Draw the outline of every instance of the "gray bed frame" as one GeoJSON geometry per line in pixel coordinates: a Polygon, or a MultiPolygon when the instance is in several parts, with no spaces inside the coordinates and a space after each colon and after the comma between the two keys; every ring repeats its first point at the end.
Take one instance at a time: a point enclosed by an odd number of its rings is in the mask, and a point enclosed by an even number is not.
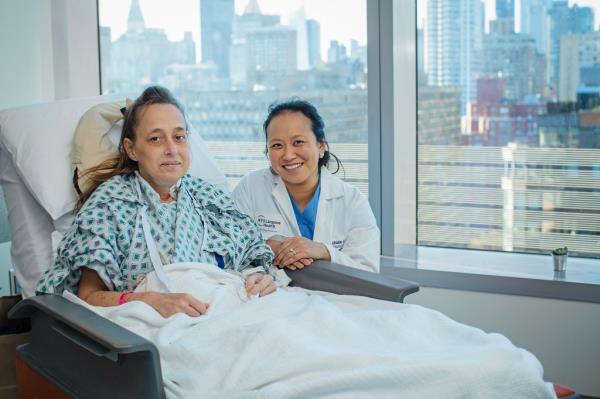
{"type": "MultiPolygon", "coordinates": [[[[17,348],[17,354],[31,369],[71,397],[80,398],[165,398],[159,354],[153,343],[121,327],[85,308],[56,295],[45,295],[22,300],[8,312],[11,319],[30,318],[32,327],[28,342],[17,348]]],[[[405,296],[418,291],[419,287],[416,283],[387,277],[327,262],[318,261],[306,269],[297,271],[287,270],[293,286],[345,295],[359,295],[389,301],[402,302],[405,296]]]]}

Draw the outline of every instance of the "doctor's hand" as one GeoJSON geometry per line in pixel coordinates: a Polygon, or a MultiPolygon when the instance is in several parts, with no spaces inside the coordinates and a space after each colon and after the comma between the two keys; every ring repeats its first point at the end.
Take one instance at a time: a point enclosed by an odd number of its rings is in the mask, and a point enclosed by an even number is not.
{"type": "Polygon", "coordinates": [[[207,312],[209,305],[198,300],[191,295],[186,293],[170,293],[148,292],[141,293],[133,293],[129,295],[127,300],[140,300],[151,306],[165,318],[167,318],[177,313],[184,313],[192,317],[196,317],[204,314],[207,312]]]}
{"type": "Polygon", "coordinates": [[[272,276],[268,274],[257,273],[253,273],[248,276],[245,281],[245,289],[249,296],[255,295],[259,295],[261,297],[273,293],[277,288],[272,276]]]}
{"type": "Polygon", "coordinates": [[[331,259],[328,249],[324,244],[310,240],[304,237],[298,236],[283,240],[275,252],[275,258],[273,263],[282,267],[286,267],[292,269],[301,269],[305,266],[310,265],[313,261],[318,259],[327,260],[331,259]]]}
{"type": "MultiPolygon", "coordinates": [[[[305,268],[303,267],[308,266],[313,262],[313,259],[308,258],[305,258],[298,260],[287,266],[289,268],[293,270],[305,268]]],[[[280,252],[279,249],[284,241],[279,240],[269,239],[265,242],[269,245],[276,256],[280,252]]],[[[282,267],[274,262],[273,263],[274,265],[282,267]]]]}

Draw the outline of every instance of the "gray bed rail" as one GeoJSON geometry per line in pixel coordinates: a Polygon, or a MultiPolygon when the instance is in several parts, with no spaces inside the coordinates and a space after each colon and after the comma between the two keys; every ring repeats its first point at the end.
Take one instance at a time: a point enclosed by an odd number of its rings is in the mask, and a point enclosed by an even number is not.
{"type": "MultiPolygon", "coordinates": [[[[29,341],[17,348],[18,355],[40,375],[72,397],[77,398],[165,398],[158,350],[151,342],[121,327],[85,308],[56,295],[45,295],[22,300],[9,311],[9,318],[30,318],[32,326],[29,341]]],[[[382,276],[327,262],[318,261],[302,271],[287,271],[294,286],[346,295],[360,295],[385,300],[401,302],[406,295],[418,291],[419,287],[414,283],[382,276]]]]}
{"type": "Polygon", "coordinates": [[[404,297],[419,290],[419,284],[412,282],[388,277],[325,261],[315,261],[311,266],[301,270],[285,270],[292,281],[291,285],[313,290],[323,291],[343,295],[356,295],[396,302],[403,302],[404,297]]]}

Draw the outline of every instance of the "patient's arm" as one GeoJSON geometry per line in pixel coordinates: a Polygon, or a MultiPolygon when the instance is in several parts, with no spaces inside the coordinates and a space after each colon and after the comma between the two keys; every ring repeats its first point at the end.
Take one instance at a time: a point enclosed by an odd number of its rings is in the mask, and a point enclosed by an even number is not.
{"type": "MultiPolygon", "coordinates": [[[[126,296],[125,301],[139,300],[144,302],[151,306],[164,317],[167,318],[176,313],[184,313],[193,317],[205,314],[208,308],[208,304],[201,302],[189,294],[183,293],[133,292],[126,296]]],[[[82,275],[79,283],[78,296],[90,304],[96,306],[114,306],[118,305],[121,292],[110,291],[94,270],[87,268],[82,268],[82,275]]]]}

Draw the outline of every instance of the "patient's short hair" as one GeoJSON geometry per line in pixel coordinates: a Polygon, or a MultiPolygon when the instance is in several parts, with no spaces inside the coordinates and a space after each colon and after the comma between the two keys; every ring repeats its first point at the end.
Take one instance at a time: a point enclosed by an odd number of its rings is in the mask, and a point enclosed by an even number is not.
{"type": "MultiPolygon", "coordinates": [[[[315,136],[318,143],[325,143],[325,151],[323,157],[319,159],[319,167],[323,166],[328,167],[331,158],[335,159],[337,167],[333,174],[339,171],[341,163],[335,155],[329,151],[329,146],[325,134],[325,125],[323,119],[314,105],[305,100],[296,98],[273,102],[268,109],[268,115],[263,125],[266,142],[268,140],[267,129],[273,118],[284,113],[295,112],[299,112],[311,120],[311,129],[315,136]]],[[[268,152],[267,148],[264,153],[268,152]]]]}

